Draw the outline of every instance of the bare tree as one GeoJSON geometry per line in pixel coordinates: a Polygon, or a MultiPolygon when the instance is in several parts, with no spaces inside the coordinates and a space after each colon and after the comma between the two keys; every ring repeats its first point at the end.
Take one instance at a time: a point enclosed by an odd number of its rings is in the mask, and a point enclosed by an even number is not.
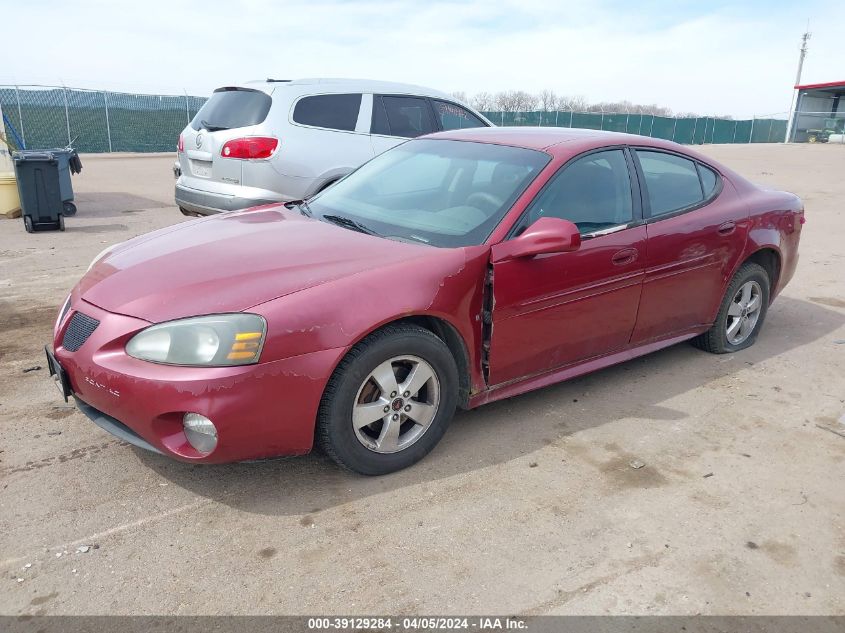
{"type": "Polygon", "coordinates": [[[537,104],[537,97],[524,91],[517,91],[511,90],[499,92],[495,96],[495,105],[498,110],[506,112],[524,112],[533,110],[537,104]]]}
{"type": "Polygon", "coordinates": [[[462,91],[458,91],[450,93],[453,98],[459,101],[464,103],[468,103],[468,98],[466,92],[462,91]]]}
{"type": "Polygon", "coordinates": [[[553,111],[556,109],[558,101],[558,96],[553,90],[547,89],[540,92],[537,96],[537,102],[540,110],[546,112],[553,111]]]}
{"type": "Polygon", "coordinates": [[[557,101],[556,105],[556,109],[562,111],[568,111],[583,112],[587,110],[588,105],[584,96],[560,96],[557,101]]]}
{"type": "MultiPolygon", "coordinates": [[[[464,91],[452,93],[455,98],[469,103],[477,110],[487,112],[529,112],[538,110],[545,111],[601,112],[614,114],[627,113],[670,117],[674,115],[670,108],[653,104],[635,104],[628,100],[589,103],[585,97],[580,95],[558,95],[554,90],[546,89],[534,94],[521,90],[506,90],[495,93],[481,92],[474,95],[469,99],[464,91]]],[[[682,116],[697,116],[691,112],[682,116]]]]}
{"type": "Polygon", "coordinates": [[[477,110],[482,112],[487,111],[491,111],[495,109],[496,100],[494,95],[488,92],[480,92],[472,97],[469,103],[477,110]]]}
{"type": "Polygon", "coordinates": [[[517,107],[517,111],[526,112],[536,110],[538,103],[538,97],[524,91],[516,91],[515,95],[517,107]]]}
{"type": "Polygon", "coordinates": [[[494,99],[495,106],[497,110],[505,112],[512,112],[516,111],[515,104],[514,91],[502,91],[495,94],[494,99]]]}

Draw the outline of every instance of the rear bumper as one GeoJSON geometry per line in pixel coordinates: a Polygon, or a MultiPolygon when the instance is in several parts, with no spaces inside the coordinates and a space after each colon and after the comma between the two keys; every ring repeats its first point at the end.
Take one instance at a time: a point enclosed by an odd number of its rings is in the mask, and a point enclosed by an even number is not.
{"type": "Polygon", "coordinates": [[[288,197],[268,191],[244,187],[237,187],[236,192],[228,193],[207,191],[186,186],[181,183],[181,177],[175,187],[175,199],[177,206],[192,213],[207,215],[230,211],[235,211],[266,204],[290,201],[288,197]]]}
{"type": "Polygon", "coordinates": [[[256,187],[246,187],[239,185],[220,185],[216,183],[207,183],[209,187],[190,186],[207,184],[196,178],[188,179],[182,173],[176,182],[176,188],[175,197],[177,206],[185,210],[202,215],[208,215],[230,211],[238,211],[267,204],[273,204],[281,202],[288,202],[294,198],[256,187]]]}

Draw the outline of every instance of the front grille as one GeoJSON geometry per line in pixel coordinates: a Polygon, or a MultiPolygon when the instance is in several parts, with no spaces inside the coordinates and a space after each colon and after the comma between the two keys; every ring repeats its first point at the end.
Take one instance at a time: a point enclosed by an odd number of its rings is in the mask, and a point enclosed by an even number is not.
{"type": "Polygon", "coordinates": [[[72,317],[63,337],[62,347],[67,350],[73,352],[77,351],[85,342],[99,325],[99,321],[80,312],[75,312],[72,317]]]}

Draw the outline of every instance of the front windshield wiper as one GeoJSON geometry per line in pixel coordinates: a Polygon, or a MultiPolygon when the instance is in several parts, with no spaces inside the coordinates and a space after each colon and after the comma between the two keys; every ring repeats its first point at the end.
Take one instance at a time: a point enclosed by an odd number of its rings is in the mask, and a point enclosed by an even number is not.
{"type": "Polygon", "coordinates": [[[363,224],[355,220],[346,217],[334,215],[323,215],[322,218],[337,225],[370,235],[380,235],[363,224]]]}
{"type": "Polygon", "coordinates": [[[285,207],[289,209],[295,207],[300,211],[300,213],[308,217],[313,217],[313,214],[306,200],[295,200],[294,201],[290,201],[284,204],[285,207]]]}
{"type": "Polygon", "coordinates": [[[230,129],[230,128],[223,126],[216,126],[209,123],[205,120],[201,120],[200,122],[203,128],[210,132],[225,130],[230,129]]]}

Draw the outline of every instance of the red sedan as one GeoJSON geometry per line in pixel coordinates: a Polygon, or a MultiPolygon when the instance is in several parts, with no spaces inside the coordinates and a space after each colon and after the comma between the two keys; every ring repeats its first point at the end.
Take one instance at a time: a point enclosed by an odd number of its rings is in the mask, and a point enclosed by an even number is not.
{"type": "Polygon", "coordinates": [[[124,242],[98,257],[68,298],[56,322],[50,364],[60,389],[99,425],[130,443],[185,461],[218,463],[308,453],[316,442],[339,464],[363,474],[383,474],[408,466],[425,456],[442,437],[457,407],[472,408],[587,373],[686,340],[713,353],[735,352],[754,343],[771,302],[794,274],[803,215],[802,201],[792,194],[761,189],[727,168],[682,146],[650,138],[585,130],[492,128],[449,132],[413,140],[383,154],[309,201],[235,212],[180,224],[124,242]]]}

